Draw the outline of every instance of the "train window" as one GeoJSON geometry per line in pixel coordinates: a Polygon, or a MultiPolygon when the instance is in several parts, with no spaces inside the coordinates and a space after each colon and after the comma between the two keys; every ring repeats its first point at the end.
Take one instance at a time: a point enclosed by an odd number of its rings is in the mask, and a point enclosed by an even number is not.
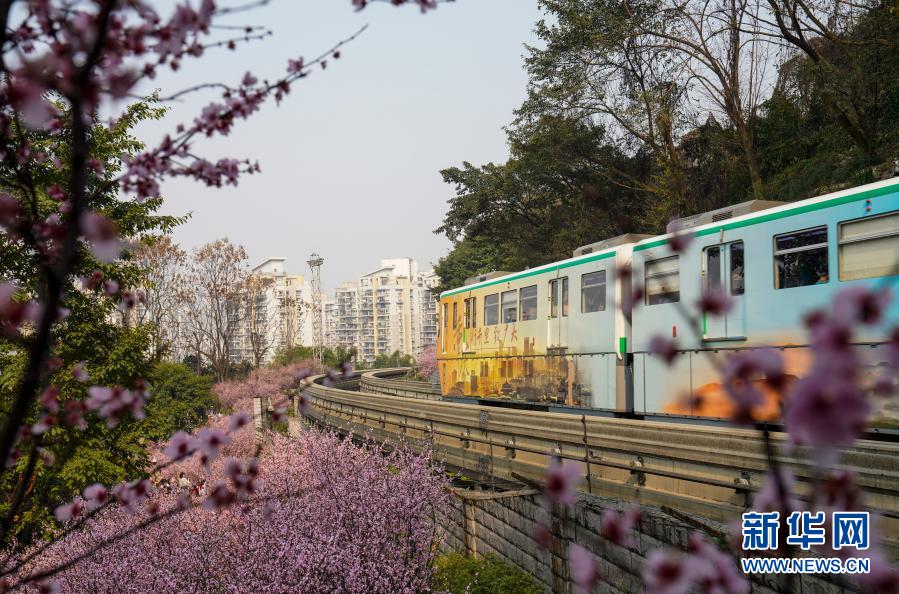
{"type": "Polygon", "coordinates": [[[442,317],[443,327],[446,328],[448,321],[448,304],[444,302],[443,307],[443,313],[442,317]]]}
{"type": "Polygon", "coordinates": [[[517,320],[517,291],[511,290],[502,293],[501,303],[502,317],[502,323],[515,323],[517,320]]]}
{"type": "Polygon", "coordinates": [[[899,274],[899,210],[887,214],[839,223],[839,277],[841,281],[887,276],[899,274]]]}
{"type": "Polygon", "coordinates": [[[465,328],[476,328],[476,298],[470,298],[465,300],[464,305],[464,322],[465,328]]]}
{"type": "Polygon", "coordinates": [[[730,291],[732,295],[743,295],[745,290],[745,275],[744,252],[744,243],[740,241],[730,244],[730,276],[731,280],[730,287],[730,291]]]}
{"type": "Polygon", "coordinates": [[[554,279],[550,281],[550,317],[555,318],[559,317],[560,309],[561,304],[561,315],[564,317],[568,315],[568,277],[558,279],[554,279]]]}
{"type": "Polygon", "coordinates": [[[499,323],[499,294],[494,294],[488,295],[484,298],[484,321],[485,325],[494,325],[499,323]]]}
{"type": "Polygon", "coordinates": [[[781,289],[826,283],[829,279],[828,264],[828,238],[826,225],[810,229],[778,235],[774,237],[775,245],[774,259],[775,263],[775,289],[781,289]]]}
{"type": "Polygon", "coordinates": [[[555,279],[550,281],[549,285],[550,301],[550,318],[555,318],[559,317],[559,291],[560,279],[555,279]]]}
{"type": "Polygon", "coordinates": [[[647,305],[651,305],[678,302],[680,297],[679,286],[679,256],[675,256],[656,260],[647,261],[645,265],[645,299],[647,305]]]}
{"type": "Polygon", "coordinates": [[[581,280],[581,312],[586,313],[604,311],[606,306],[606,271],[598,271],[582,275],[581,280]]]}
{"type": "Polygon", "coordinates": [[[520,319],[523,321],[537,319],[537,285],[521,288],[519,294],[520,319]]]}
{"type": "Polygon", "coordinates": [[[720,290],[722,285],[721,262],[722,255],[721,250],[721,246],[708,247],[706,251],[707,265],[706,271],[707,275],[707,290],[720,290]]]}
{"type": "Polygon", "coordinates": [[[452,326],[455,330],[458,326],[458,302],[454,302],[452,309],[452,326]]]}

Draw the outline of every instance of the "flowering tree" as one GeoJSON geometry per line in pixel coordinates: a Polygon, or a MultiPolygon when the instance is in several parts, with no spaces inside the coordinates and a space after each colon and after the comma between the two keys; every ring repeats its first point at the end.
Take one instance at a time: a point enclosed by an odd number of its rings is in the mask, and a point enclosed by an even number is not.
{"type": "MultiPolygon", "coordinates": [[[[232,458],[210,469],[211,481],[241,482],[243,498],[235,505],[217,511],[213,502],[193,513],[167,516],[169,510],[196,505],[195,499],[183,494],[152,494],[134,515],[119,507],[107,509],[52,545],[19,571],[20,575],[36,574],[92,551],[110,538],[141,524],[152,513],[163,519],[129,535],[57,574],[55,580],[64,591],[121,592],[182,591],[211,592],[285,591],[320,592],[422,592],[428,589],[437,536],[435,515],[447,496],[445,479],[432,468],[429,457],[402,448],[386,453],[373,443],[361,447],[332,435],[310,430],[294,440],[276,436],[273,445],[247,477],[248,462],[232,458]],[[256,472],[266,479],[255,481],[256,472]]],[[[211,488],[211,501],[218,503],[216,496],[220,483],[211,488]]],[[[226,447],[221,452],[248,455],[226,447]]]]}
{"type": "MultiPolygon", "coordinates": [[[[217,25],[220,18],[259,6],[266,1],[218,6],[213,0],[179,1],[167,15],[143,1],[10,0],[0,3],[0,236],[6,257],[0,279],[0,326],[3,356],[16,358],[17,365],[4,367],[0,460],[5,461],[4,493],[0,525],[0,542],[9,546],[15,520],[34,491],[36,473],[54,460],[47,446],[63,443],[70,449],[78,447],[83,430],[91,423],[103,423],[110,431],[143,415],[143,405],[149,393],[138,366],[129,367],[128,385],[104,383],[116,374],[93,376],[88,371],[106,361],[73,362],[66,359],[72,312],[89,311],[89,300],[105,309],[112,302],[131,309],[140,297],[122,282],[138,280],[132,267],[121,265],[133,256],[129,241],[150,230],[166,232],[175,222],[149,214],[160,204],[159,183],[175,177],[190,178],[212,187],[237,184],[240,175],[258,172],[258,164],[247,158],[206,159],[197,153],[193,143],[201,138],[227,135],[237,122],[255,113],[267,101],[282,102],[295,84],[339,57],[343,41],[310,61],[297,56],[287,59],[282,71],[262,81],[249,71],[234,83],[215,82],[193,85],[168,97],[211,89],[222,92],[220,99],[210,102],[192,121],[179,124],[155,146],[146,147],[132,140],[117,142],[134,120],[163,116],[145,103],[119,110],[115,102],[131,95],[139,82],[152,79],[161,68],[177,71],[183,61],[202,57],[207,50],[236,50],[239,44],[266,36],[265,30],[217,25]],[[97,118],[101,109],[118,114],[106,123],[97,118]],[[120,279],[108,278],[112,269],[120,279]]],[[[84,491],[84,501],[74,501],[57,508],[57,519],[78,518],[76,524],[105,513],[113,501],[121,511],[132,511],[148,497],[149,483],[137,478],[112,489],[96,484],[84,491]]],[[[211,428],[195,440],[182,439],[171,447],[213,459],[228,434],[211,428]]],[[[247,477],[253,467],[248,463],[232,473],[232,483],[208,496],[214,502],[230,502],[245,494],[247,477]]],[[[191,508],[181,504],[175,507],[152,506],[150,517],[131,526],[134,530],[191,508]]],[[[20,586],[49,576],[52,571],[26,575],[17,570],[18,560],[3,570],[20,586]]],[[[434,0],[416,0],[422,11],[435,7],[434,0]]],[[[120,541],[121,534],[104,540],[104,547],[120,541]]],[[[371,2],[354,0],[351,5],[361,10],[371,2]]],[[[32,552],[35,562],[47,551],[40,547],[32,552]]]]}
{"type": "Polygon", "coordinates": [[[423,350],[418,357],[417,364],[419,374],[426,378],[430,378],[437,370],[437,363],[436,346],[432,345],[423,350]]]}
{"type": "Polygon", "coordinates": [[[136,249],[135,260],[143,270],[145,281],[142,288],[145,298],[145,307],[140,309],[136,320],[138,324],[149,322],[154,325],[154,351],[158,357],[180,339],[176,314],[182,307],[185,294],[185,281],[184,268],[187,256],[185,252],[166,235],[150,238],[136,249]]]}

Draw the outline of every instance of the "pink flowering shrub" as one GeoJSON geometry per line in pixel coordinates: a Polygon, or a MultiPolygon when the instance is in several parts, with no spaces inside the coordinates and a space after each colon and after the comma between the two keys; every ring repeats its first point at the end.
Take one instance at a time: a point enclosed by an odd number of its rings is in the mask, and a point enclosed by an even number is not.
{"type": "Polygon", "coordinates": [[[419,356],[417,361],[418,373],[425,378],[430,378],[437,370],[437,359],[436,346],[432,345],[423,350],[419,356]]]}
{"type": "Polygon", "coordinates": [[[311,369],[318,364],[313,361],[300,361],[285,366],[261,368],[251,371],[246,379],[221,382],[215,385],[213,389],[224,408],[236,411],[250,411],[252,407],[252,401],[254,397],[261,397],[266,404],[270,399],[273,405],[283,404],[285,397],[283,390],[294,385],[300,370],[311,369]]]}
{"type": "MultiPolygon", "coordinates": [[[[163,518],[101,550],[52,577],[62,591],[128,593],[187,591],[196,592],[421,592],[428,589],[438,530],[435,518],[447,499],[446,481],[427,454],[418,455],[402,447],[387,453],[375,445],[358,446],[337,436],[312,430],[292,439],[275,436],[271,447],[260,459],[254,492],[245,502],[216,509],[201,508],[163,518]]],[[[101,542],[139,524],[153,512],[161,517],[178,506],[178,496],[153,493],[134,515],[113,505],[85,523],[84,527],[59,540],[19,572],[22,576],[59,565],[93,550],[101,542]]]]}

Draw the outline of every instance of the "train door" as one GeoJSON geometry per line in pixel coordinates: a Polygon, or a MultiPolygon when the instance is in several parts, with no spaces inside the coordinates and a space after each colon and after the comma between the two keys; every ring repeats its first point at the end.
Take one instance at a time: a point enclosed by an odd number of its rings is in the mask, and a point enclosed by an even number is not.
{"type": "Polygon", "coordinates": [[[744,245],[741,241],[706,247],[703,252],[703,291],[721,291],[732,301],[731,308],[724,315],[718,316],[703,314],[703,337],[708,340],[721,339],[737,339],[745,337],[745,262],[744,245]]]}
{"type": "Polygon", "coordinates": [[[566,347],[568,342],[569,298],[569,277],[559,277],[549,281],[549,314],[547,322],[547,347],[566,347]]]}

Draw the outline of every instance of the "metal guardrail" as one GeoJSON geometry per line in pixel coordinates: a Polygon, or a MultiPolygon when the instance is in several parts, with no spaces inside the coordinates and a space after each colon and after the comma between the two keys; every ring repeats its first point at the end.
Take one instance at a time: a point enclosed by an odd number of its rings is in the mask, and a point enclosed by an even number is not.
{"type": "Polygon", "coordinates": [[[410,368],[392,368],[388,369],[380,369],[361,373],[359,387],[361,392],[390,395],[430,400],[441,400],[441,393],[439,387],[429,382],[400,379],[408,374],[410,368]]]}
{"type": "MultiPolygon", "coordinates": [[[[310,401],[306,419],[318,424],[391,442],[430,443],[437,460],[482,479],[496,478],[510,480],[520,477],[542,484],[551,455],[580,464],[585,479],[580,487],[583,491],[694,513],[723,523],[732,520],[745,509],[750,495],[761,487],[768,469],[763,440],[757,432],[747,429],[701,426],[664,422],[518,410],[343,390],[315,384],[308,389],[310,401]]],[[[868,505],[882,516],[879,529],[893,551],[899,548],[899,444],[862,440],[841,455],[839,467],[853,471],[866,494],[868,505]]],[[[808,497],[815,471],[806,448],[795,448],[778,459],[796,475],[798,496],[808,497]]],[[[773,434],[772,439],[780,452],[788,452],[784,434],[773,434]]],[[[360,387],[366,383],[365,373],[360,380],[360,387]]]]}

